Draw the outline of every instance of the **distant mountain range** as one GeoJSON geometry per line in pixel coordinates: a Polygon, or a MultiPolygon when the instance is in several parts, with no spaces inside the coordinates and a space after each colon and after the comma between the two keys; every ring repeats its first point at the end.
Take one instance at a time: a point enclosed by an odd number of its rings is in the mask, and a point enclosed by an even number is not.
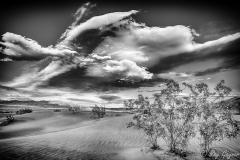
{"type": "Polygon", "coordinates": [[[230,103],[231,109],[236,113],[240,114],[240,97],[236,97],[229,99],[224,102],[230,103]]]}
{"type": "Polygon", "coordinates": [[[61,108],[65,108],[69,106],[66,105],[54,104],[48,101],[39,101],[27,100],[23,101],[17,100],[12,100],[6,101],[8,100],[0,100],[0,104],[16,105],[26,105],[31,106],[29,105],[35,106],[48,107],[61,108]]]}

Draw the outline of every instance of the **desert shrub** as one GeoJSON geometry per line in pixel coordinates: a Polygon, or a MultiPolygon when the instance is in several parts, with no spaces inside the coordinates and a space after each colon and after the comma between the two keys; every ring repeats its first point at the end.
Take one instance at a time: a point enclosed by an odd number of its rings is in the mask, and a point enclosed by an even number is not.
{"type": "Polygon", "coordinates": [[[192,115],[193,110],[186,100],[177,97],[181,91],[182,91],[177,83],[169,80],[170,81],[166,81],[166,89],[163,89],[160,94],[155,94],[154,97],[155,99],[153,104],[150,104],[148,97],[144,97],[141,95],[139,95],[137,100],[134,101],[135,109],[135,114],[133,118],[136,122],[130,122],[127,126],[136,126],[143,129],[146,134],[148,135],[148,139],[152,146],[151,148],[158,148],[157,142],[157,138],[159,137],[163,138],[169,147],[171,152],[176,152],[177,148],[182,148],[182,149],[186,148],[190,138],[195,136],[193,121],[193,113],[192,115]]]}
{"type": "Polygon", "coordinates": [[[231,92],[231,88],[224,85],[224,81],[222,81],[216,85],[213,92],[210,92],[208,86],[202,83],[194,86],[187,84],[183,84],[190,89],[191,93],[191,100],[196,109],[195,118],[198,123],[196,125],[201,137],[200,138],[201,145],[202,149],[202,155],[209,158],[212,147],[212,143],[215,141],[219,141],[225,138],[236,138],[240,131],[240,122],[233,119],[233,113],[231,110],[231,105],[228,101],[224,101],[225,97],[231,92]]]}
{"type": "Polygon", "coordinates": [[[54,109],[54,112],[61,112],[61,110],[59,109],[54,109]]]}
{"type": "Polygon", "coordinates": [[[15,121],[15,118],[11,115],[7,116],[6,115],[6,120],[0,124],[2,125],[0,126],[5,126],[15,121]]]}
{"type": "Polygon", "coordinates": [[[130,122],[126,125],[128,125],[128,127],[133,127],[133,126],[139,129],[142,129],[147,136],[147,140],[150,144],[152,149],[158,149],[159,147],[159,145],[157,143],[157,138],[163,134],[162,131],[161,125],[157,119],[158,114],[156,113],[154,109],[154,105],[150,105],[150,101],[149,101],[148,97],[144,97],[140,94],[137,99],[133,102],[132,100],[130,104],[132,105],[134,102],[135,108],[135,113],[133,117],[134,122],[130,122]]]}
{"type": "Polygon", "coordinates": [[[134,107],[135,103],[135,100],[133,99],[129,99],[128,101],[124,101],[124,106],[128,108],[125,109],[129,110],[128,113],[133,114],[134,107]]]}
{"type": "Polygon", "coordinates": [[[13,111],[0,111],[0,113],[13,113],[13,111]]]}
{"type": "Polygon", "coordinates": [[[179,150],[184,150],[187,148],[190,138],[194,137],[195,135],[193,119],[194,121],[194,112],[195,110],[191,103],[188,103],[187,99],[185,99],[179,96],[179,95],[182,91],[182,90],[179,85],[179,84],[172,80],[167,80],[165,84],[166,85],[166,89],[162,89],[160,93],[154,95],[155,98],[154,107],[157,113],[157,120],[160,124],[163,131],[161,136],[165,141],[169,147],[171,152],[175,152],[175,153],[179,150]]]}
{"type": "Polygon", "coordinates": [[[160,93],[154,95],[154,101],[151,105],[148,97],[138,96],[138,99],[123,103],[134,111],[133,122],[128,123],[128,127],[134,126],[143,130],[148,137],[149,142],[152,144],[152,148],[158,148],[157,139],[159,137],[163,138],[166,143],[169,147],[170,151],[183,156],[187,153],[187,147],[191,138],[195,137],[197,130],[200,134],[201,145],[203,148],[203,154],[206,158],[211,150],[212,142],[223,139],[224,137],[229,138],[236,138],[240,131],[240,122],[233,119],[232,113],[230,109],[231,107],[227,101],[223,101],[224,97],[230,93],[231,89],[228,87],[224,86],[224,81],[221,81],[216,87],[214,92],[210,93],[207,85],[203,83],[194,86],[184,83],[182,85],[190,90],[190,95],[184,97],[179,94],[184,90],[180,88],[179,84],[172,80],[165,80],[165,89],[161,89],[160,93]]]}
{"type": "Polygon", "coordinates": [[[105,107],[100,107],[96,105],[95,104],[95,108],[94,106],[91,113],[92,116],[90,117],[95,118],[99,118],[97,119],[102,118],[106,115],[105,107]]]}
{"type": "Polygon", "coordinates": [[[69,106],[68,109],[68,111],[72,111],[72,113],[78,113],[82,111],[82,108],[79,106],[73,106],[75,107],[69,106]]]}
{"type": "Polygon", "coordinates": [[[16,110],[16,114],[22,114],[31,113],[32,111],[32,109],[30,108],[24,108],[26,109],[21,109],[17,111],[16,110]]]}

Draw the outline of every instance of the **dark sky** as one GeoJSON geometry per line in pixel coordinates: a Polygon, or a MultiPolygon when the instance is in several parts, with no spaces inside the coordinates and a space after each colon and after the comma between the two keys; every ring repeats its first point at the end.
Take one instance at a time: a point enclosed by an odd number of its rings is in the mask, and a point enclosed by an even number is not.
{"type": "MultiPolygon", "coordinates": [[[[216,2],[204,1],[161,1],[157,2],[151,1],[131,1],[90,1],[97,4],[96,15],[119,11],[128,11],[133,9],[142,11],[142,14],[138,15],[136,19],[147,24],[149,26],[158,26],[181,25],[191,26],[196,29],[205,23],[215,21],[222,21],[232,19],[238,19],[239,13],[238,5],[237,1],[220,1],[216,2]]],[[[24,0],[16,2],[5,0],[0,1],[1,6],[0,15],[1,24],[0,29],[1,36],[6,32],[11,32],[19,34],[35,40],[44,46],[53,45],[57,42],[58,38],[73,21],[72,15],[80,5],[89,1],[74,0],[61,1],[57,2],[43,0],[31,1],[24,0]]]]}
{"type": "MultiPolygon", "coordinates": [[[[238,19],[239,14],[239,10],[237,7],[237,1],[220,1],[216,2],[204,1],[159,1],[160,2],[152,1],[131,1],[89,1],[97,4],[97,8],[95,12],[96,15],[119,11],[128,11],[133,9],[142,11],[142,13],[136,16],[136,19],[147,24],[149,26],[156,26],[183,25],[190,26],[198,31],[204,32],[208,29],[199,29],[201,26],[209,22],[218,21],[224,21],[234,19],[234,20],[238,19]]],[[[0,15],[1,24],[0,29],[0,35],[9,32],[15,33],[37,41],[40,45],[44,46],[55,45],[60,36],[73,21],[72,15],[80,5],[88,1],[71,0],[55,2],[57,1],[51,1],[51,2],[42,0],[32,1],[27,0],[15,1],[2,0],[0,3],[1,4],[0,15]]],[[[22,70],[21,66],[27,65],[27,62],[15,62],[16,65],[11,64],[14,62],[2,62],[0,65],[0,81],[7,81],[20,74],[22,70]],[[10,73],[3,72],[7,68],[16,68],[10,73]]],[[[6,57],[0,53],[0,58],[6,57]]],[[[200,41],[203,37],[202,37],[197,40],[200,41]]]]}

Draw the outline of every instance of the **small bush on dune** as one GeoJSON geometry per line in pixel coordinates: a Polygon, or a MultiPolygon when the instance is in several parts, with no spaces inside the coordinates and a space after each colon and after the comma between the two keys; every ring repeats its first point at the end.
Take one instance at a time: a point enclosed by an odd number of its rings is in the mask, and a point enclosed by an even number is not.
{"type": "Polygon", "coordinates": [[[75,107],[69,106],[68,109],[68,111],[72,111],[72,113],[78,113],[82,111],[82,108],[79,106],[73,106],[75,107]]]}
{"type": "Polygon", "coordinates": [[[13,111],[0,111],[0,113],[13,113],[13,111]]]}
{"type": "Polygon", "coordinates": [[[61,112],[61,110],[59,109],[54,109],[54,112],[61,112]]]}
{"type": "Polygon", "coordinates": [[[2,122],[1,126],[5,126],[15,121],[15,118],[11,115],[7,116],[6,115],[6,120],[3,122],[2,122]]]}
{"type": "Polygon", "coordinates": [[[106,111],[105,107],[100,107],[96,105],[95,106],[92,110],[91,114],[92,116],[90,117],[95,118],[99,118],[97,119],[102,118],[105,116],[106,116],[106,111]]]}
{"type": "Polygon", "coordinates": [[[22,114],[31,113],[32,111],[32,109],[30,108],[24,108],[26,109],[21,109],[17,111],[16,110],[16,114],[22,114]]]}
{"type": "Polygon", "coordinates": [[[135,100],[133,99],[129,99],[128,101],[124,101],[124,106],[125,106],[127,111],[126,112],[130,114],[134,114],[133,113],[135,102],[135,100]]]}

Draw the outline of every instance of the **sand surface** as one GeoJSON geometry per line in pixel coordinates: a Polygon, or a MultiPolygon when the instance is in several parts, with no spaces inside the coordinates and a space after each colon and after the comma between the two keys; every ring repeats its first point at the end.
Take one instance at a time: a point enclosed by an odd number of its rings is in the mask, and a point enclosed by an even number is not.
{"type": "MultiPolygon", "coordinates": [[[[15,117],[23,120],[6,126],[0,127],[0,151],[1,159],[52,159],[97,160],[128,160],[142,160],[177,159],[182,159],[174,155],[167,153],[167,147],[163,140],[159,139],[159,143],[162,149],[157,151],[153,151],[149,149],[149,145],[146,141],[146,137],[141,130],[139,130],[132,128],[126,128],[126,124],[132,120],[132,114],[121,113],[121,116],[116,116],[117,113],[109,113],[110,116],[98,120],[90,118],[89,112],[83,112],[74,114],[66,110],[61,112],[53,112],[53,110],[35,108],[32,113],[21,115],[16,115],[15,117]]],[[[214,144],[220,151],[227,149],[234,153],[240,153],[240,138],[231,141],[229,140],[224,140],[214,144]]],[[[199,144],[199,140],[196,138],[191,141],[189,148],[189,150],[196,153],[186,158],[190,160],[199,159],[203,158],[199,155],[200,149],[199,144]]],[[[230,159],[240,159],[240,156],[235,156],[230,159]]],[[[5,118],[0,118],[1,122],[5,118]]]]}

